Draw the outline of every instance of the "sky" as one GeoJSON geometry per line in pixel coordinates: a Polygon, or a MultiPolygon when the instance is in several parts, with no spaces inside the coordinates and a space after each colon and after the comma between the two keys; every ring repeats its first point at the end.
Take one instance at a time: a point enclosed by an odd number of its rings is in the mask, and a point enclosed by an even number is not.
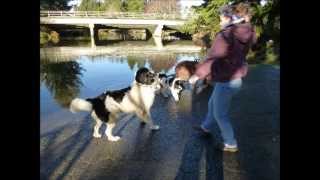
{"type": "Polygon", "coordinates": [[[79,5],[80,5],[81,1],[82,0],[71,0],[68,2],[68,6],[79,5]]]}
{"type": "Polygon", "coordinates": [[[267,2],[267,0],[261,0],[260,3],[263,7],[267,2]]]}

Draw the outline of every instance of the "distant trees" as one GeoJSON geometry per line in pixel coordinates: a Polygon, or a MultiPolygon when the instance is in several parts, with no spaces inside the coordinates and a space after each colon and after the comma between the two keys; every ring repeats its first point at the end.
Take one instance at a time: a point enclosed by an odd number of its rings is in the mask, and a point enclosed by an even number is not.
{"type": "Polygon", "coordinates": [[[82,0],[81,4],[80,5],[77,10],[90,11],[99,11],[118,12],[124,11],[137,12],[142,12],[144,9],[144,0],[82,0]]]}
{"type": "Polygon", "coordinates": [[[222,6],[228,3],[231,0],[207,0],[202,6],[194,8],[195,12],[196,15],[186,23],[182,30],[191,34],[199,33],[202,32],[206,32],[210,33],[210,37],[213,38],[216,33],[220,30],[218,9],[222,6]]]}
{"type": "Polygon", "coordinates": [[[120,12],[120,11],[124,12],[128,11],[129,12],[137,12],[158,13],[175,13],[179,11],[178,2],[178,0],[154,0],[150,2],[145,4],[145,0],[82,0],[81,4],[78,8],[78,10],[96,11],[100,10],[101,11],[116,12],[120,12]]]}
{"type": "Polygon", "coordinates": [[[269,40],[271,38],[275,41],[280,41],[280,0],[268,0],[264,6],[263,6],[256,2],[252,4],[254,15],[252,21],[256,26],[259,30],[260,35],[261,33],[261,38],[265,41],[269,40]]]}
{"type": "MultiPolygon", "coordinates": [[[[104,0],[104,1],[100,6],[100,10],[100,11],[115,12],[121,12],[122,10],[123,2],[122,4],[121,0],[104,0]]],[[[99,10],[99,9],[92,9],[95,10],[99,10]]]]}
{"type": "Polygon", "coordinates": [[[103,7],[105,3],[98,0],[82,0],[80,5],[77,9],[77,10],[84,11],[97,11],[103,7]]]}
{"type": "MultiPolygon", "coordinates": [[[[253,59],[271,59],[267,61],[272,61],[279,60],[280,34],[280,0],[264,0],[264,3],[261,3],[261,0],[251,0],[247,1],[251,6],[250,10],[253,16],[251,21],[255,28],[257,33],[258,39],[258,44],[255,51],[252,56],[253,59]]],[[[244,1],[242,0],[205,0],[205,2],[202,6],[194,8],[195,16],[186,23],[181,29],[182,31],[191,34],[202,35],[209,34],[210,39],[213,39],[216,33],[220,30],[218,9],[222,6],[231,3],[239,3],[244,1]]]]}
{"type": "Polygon", "coordinates": [[[173,13],[177,13],[179,11],[178,0],[154,0],[149,3],[146,4],[145,8],[145,12],[148,13],[169,13],[167,14],[173,13]]]}
{"type": "Polygon", "coordinates": [[[259,36],[257,50],[254,54],[253,58],[257,59],[261,58],[268,62],[280,61],[280,0],[267,0],[265,5],[261,5],[260,3],[256,1],[252,3],[253,11],[254,12],[252,22],[256,27],[259,36]]]}
{"type": "Polygon", "coordinates": [[[69,0],[40,0],[40,10],[69,10],[70,8],[67,4],[69,0]]]}
{"type": "MultiPolygon", "coordinates": [[[[159,13],[176,13],[180,10],[178,0],[155,0],[148,2],[150,3],[145,3],[145,0],[81,0],[81,4],[75,10],[84,11],[97,11],[120,12],[136,12],[159,13]]],[[[40,10],[68,10],[71,8],[68,5],[69,0],[40,0],[40,10]]]]}
{"type": "MultiPolygon", "coordinates": [[[[264,37],[272,37],[275,39],[279,39],[280,33],[280,0],[267,0],[265,5],[260,4],[260,0],[250,0],[251,10],[253,13],[252,23],[257,27],[258,35],[262,35],[264,37]]],[[[222,6],[231,3],[244,2],[241,0],[206,0],[204,4],[200,7],[194,8],[196,15],[193,19],[190,19],[183,29],[187,32],[194,34],[194,33],[207,31],[211,33],[212,38],[220,30],[218,9],[222,6]]]]}
{"type": "Polygon", "coordinates": [[[127,0],[126,2],[125,0],[126,9],[127,11],[132,12],[143,12],[144,10],[144,0],[127,0]]]}

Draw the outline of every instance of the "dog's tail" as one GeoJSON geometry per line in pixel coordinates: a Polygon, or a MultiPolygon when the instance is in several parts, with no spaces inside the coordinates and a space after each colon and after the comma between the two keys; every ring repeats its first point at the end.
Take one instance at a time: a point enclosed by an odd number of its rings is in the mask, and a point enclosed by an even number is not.
{"type": "Polygon", "coordinates": [[[74,98],[76,99],[73,99],[70,105],[70,110],[73,114],[74,113],[81,111],[90,111],[88,112],[92,111],[93,105],[92,107],[92,103],[86,100],[78,98],[74,98]]]}

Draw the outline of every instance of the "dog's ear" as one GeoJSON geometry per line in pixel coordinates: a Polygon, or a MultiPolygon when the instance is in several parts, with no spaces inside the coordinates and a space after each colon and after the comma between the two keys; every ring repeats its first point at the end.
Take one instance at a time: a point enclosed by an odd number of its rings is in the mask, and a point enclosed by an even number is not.
{"type": "Polygon", "coordinates": [[[180,80],[179,82],[179,86],[183,87],[182,88],[182,89],[186,89],[187,87],[187,85],[188,81],[184,80],[180,80]]]}
{"type": "Polygon", "coordinates": [[[168,76],[164,73],[159,73],[158,77],[161,79],[162,78],[167,78],[168,76]]]}
{"type": "Polygon", "coordinates": [[[144,77],[143,79],[142,74],[139,74],[138,70],[135,74],[134,78],[136,82],[141,83],[145,82],[144,81],[144,77]]]}
{"type": "Polygon", "coordinates": [[[148,68],[142,67],[144,68],[141,68],[136,72],[135,77],[135,81],[139,83],[146,84],[144,83],[148,83],[148,78],[147,76],[149,72],[150,72],[148,68]]]}
{"type": "Polygon", "coordinates": [[[175,77],[171,77],[171,79],[170,77],[168,81],[170,86],[172,86],[173,80],[174,82],[175,77]]]}
{"type": "Polygon", "coordinates": [[[136,71],[135,69],[133,78],[135,82],[139,82],[135,79],[137,79],[137,73],[139,69],[137,70],[136,71]]]}
{"type": "Polygon", "coordinates": [[[182,86],[180,85],[181,79],[179,78],[174,78],[173,81],[170,86],[173,88],[177,89],[182,90],[182,86]]]}
{"type": "Polygon", "coordinates": [[[179,90],[183,90],[187,88],[187,84],[186,86],[187,81],[183,80],[178,80],[174,83],[176,83],[176,88],[177,86],[179,90]]]}

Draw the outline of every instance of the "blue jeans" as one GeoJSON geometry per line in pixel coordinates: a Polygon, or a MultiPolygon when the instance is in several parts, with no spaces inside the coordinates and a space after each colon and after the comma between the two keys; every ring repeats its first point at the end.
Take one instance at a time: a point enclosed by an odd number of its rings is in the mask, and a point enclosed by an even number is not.
{"type": "Polygon", "coordinates": [[[242,79],[235,79],[230,81],[223,83],[218,82],[216,83],[213,91],[208,103],[208,111],[205,119],[202,123],[202,127],[208,130],[212,129],[212,128],[216,122],[220,130],[222,138],[225,144],[234,145],[238,144],[234,136],[234,133],[229,116],[229,109],[231,102],[232,98],[240,89],[242,85],[242,79]]]}

